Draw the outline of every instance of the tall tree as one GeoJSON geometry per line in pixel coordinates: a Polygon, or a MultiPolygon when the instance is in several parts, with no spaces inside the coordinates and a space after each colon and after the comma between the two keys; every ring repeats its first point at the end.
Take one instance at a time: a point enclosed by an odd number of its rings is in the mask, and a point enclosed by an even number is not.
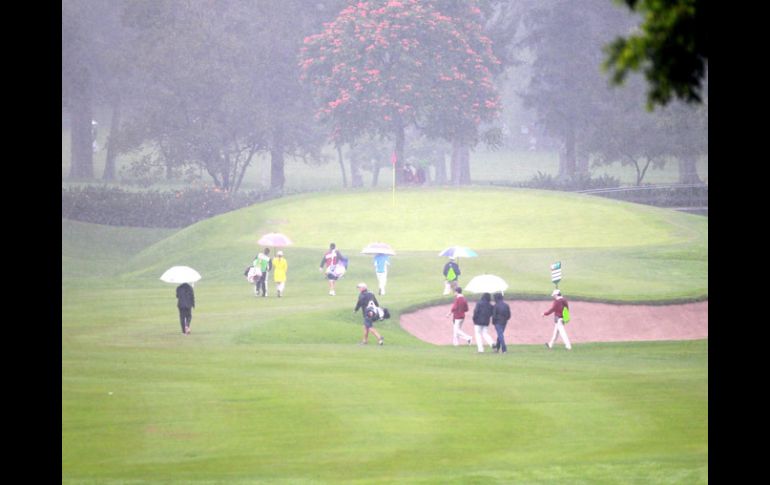
{"type": "MultiPolygon", "coordinates": [[[[236,191],[256,154],[261,152],[270,155],[270,189],[281,190],[285,182],[284,162],[286,156],[312,157],[318,155],[324,135],[313,126],[311,100],[297,80],[296,53],[303,37],[302,30],[313,24],[317,12],[307,9],[307,3],[296,0],[282,2],[222,0],[215,3],[178,0],[137,0],[128,4],[125,19],[137,31],[135,49],[136,83],[143,91],[145,102],[126,114],[124,150],[149,141],[156,150],[155,162],[164,163],[168,176],[177,168],[196,166],[203,168],[217,186],[229,191],[236,191]]],[[[316,8],[336,3],[318,1],[316,8]]]]}
{"type": "Polygon", "coordinates": [[[642,70],[648,82],[647,109],[652,110],[656,105],[665,106],[674,97],[689,103],[700,103],[702,99],[702,87],[707,71],[709,51],[707,27],[708,15],[708,0],[613,0],[619,4],[625,3],[628,8],[643,15],[643,20],[637,32],[626,37],[619,37],[605,47],[607,56],[604,65],[610,72],[612,81],[616,84],[622,84],[629,72],[642,70]]]}
{"type": "Polygon", "coordinates": [[[97,48],[95,39],[94,20],[96,2],[93,0],[68,0],[62,2],[62,106],[70,112],[71,142],[70,170],[69,177],[75,179],[85,179],[94,177],[92,141],[92,127],[94,96],[94,74],[97,48]]]}
{"type": "Polygon", "coordinates": [[[320,106],[317,113],[318,119],[331,123],[334,141],[350,143],[365,134],[386,136],[393,140],[399,178],[404,161],[405,133],[408,126],[416,126],[428,133],[450,139],[471,140],[477,138],[480,122],[492,120],[499,110],[499,99],[491,77],[491,66],[500,62],[494,56],[489,39],[482,34],[480,25],[472,20],[481,14],[474,2],[467,2],[466,18],[462,22],[437,10],[431,1],[426,3],[415,0],[377,0],[350,4],[320,33],[307,37],[302,51],[301,64],[303,78],[313,86],[320,106]]]}
{"type": "Polygon", "coordinates": [[[522,95],[524,106],[535,111],[540,122],[551,136],[561,140],[559,179],[572,178],[577,174],[577,161],[581,154],[585,158],[585,149],[582,144],[596,115],[601,99],[608,91],[607,82],[601,74],[601,47],[614,33],[623,29],[630,23],[630,15],[615,8],[605,0],[544,0],[529,10],[524,17],[525,35],[521,46],[530,50],[534,56],[529,84],[522,95]]]}
{"type": "Polygon", "coordinates": [[[680,183],[700,183],[696,168],[697,159],[708,152],[707,105],[692,106],[678,101],[652,112],[646,110],[642,101],[646,96],[643,78],[630,79],[624,90],[611,90],[601,101],[585,145],[592,153],[596,164],[610,164],[618,162],[635,168],[637,186],[641,184],[649,168],[661,168],[672,158],[678,162],[680,183]]]}

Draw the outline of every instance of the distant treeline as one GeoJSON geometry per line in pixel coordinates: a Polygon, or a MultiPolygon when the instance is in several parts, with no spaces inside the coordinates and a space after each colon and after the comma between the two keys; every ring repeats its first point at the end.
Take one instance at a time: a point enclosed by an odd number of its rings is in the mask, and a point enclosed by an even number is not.
{"type": "Polygon", "coordinates": [[[185,227],[204,219],[276,197],[276,193],[251,191],[234,195],[220,190],[209,188],[180,190],[176,191],[127,191],[114,187],[104,186],[62,187],[62,217],[83,222],[117,226],[177,228],[185,227]]]}

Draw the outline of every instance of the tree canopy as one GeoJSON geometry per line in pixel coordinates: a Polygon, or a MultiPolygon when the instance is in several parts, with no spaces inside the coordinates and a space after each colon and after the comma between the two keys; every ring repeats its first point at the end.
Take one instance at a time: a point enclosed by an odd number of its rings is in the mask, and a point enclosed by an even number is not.
{"type": "Polygon", "coordinates": [[[432,3],[413,0],[373,0],[349,4],[332,22],[324,24],[323,31],[305,38],[301,56],[302,78],[312,85],[319,104],[316,118],[331,125],[334,139],[337,143],[351,142],[367,133],[393,137],[399,166],[403,163],[404,129],[409,126],[416,126],[425,133],[450,140],[473,142],[477,139],[479,126],[484,121],[492,121],[500,109],[500,100],[492,80],[492,67],[500,62],[492,52],[491,42],[483,33],[479,23],[481,11],[474,2],[466,2],[464,18],[452,17],[441,12],[432,3]]]}
{"type": "Polygon", "coordinates": [[[707,0],[613,0],[617,3],[625,3],[630,9],[643,15],[643,21],[638,32],[625,37],[619,37],[605,47],[606,56],[605,68],[610,71],[612,81],[616,84],[622,84],[629,72],[642,70],[649,85],[647,105],[650,110],[656,105],[664,106],[674,97],[690,103],[701,103],[703,81],[707,73],[708,51],[707,20],[707,0]]]}

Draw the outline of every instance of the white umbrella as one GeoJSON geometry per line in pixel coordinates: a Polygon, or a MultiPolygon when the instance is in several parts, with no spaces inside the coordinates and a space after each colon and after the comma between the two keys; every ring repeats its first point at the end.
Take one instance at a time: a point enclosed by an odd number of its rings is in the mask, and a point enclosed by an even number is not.
{"type": "Polygon", "coordinates": [[[443,250],[443,251],[439,253],[439,256],[452,257],[477,257],[478,255],[475,251],[469,248],[460,246],[453,246],[443,250]]]}
{"type": "Polygon", "coordinates": [[[195,270],[187,266],[175,266],[168,269],[160,278],[163,281],[169,283],[189,283],[196,282],[201,279],[201,275],[195,270]]]}
{"type": "Polygon", "coordinates": [[[490,274],[484,274],[482,275],[476,276],[469,281],[467,285],[463,286],[465,290],[475,293],[490,293],[503,292],[509,287],[503,279],[498,276],[490,274]]]}
{"type": "Polygon", "coordinates": [[[379,254],[394,255],[396,254],[392,247],[386,243],[378,242],[368,244],[361,252],[363,254],[379,254]]]}

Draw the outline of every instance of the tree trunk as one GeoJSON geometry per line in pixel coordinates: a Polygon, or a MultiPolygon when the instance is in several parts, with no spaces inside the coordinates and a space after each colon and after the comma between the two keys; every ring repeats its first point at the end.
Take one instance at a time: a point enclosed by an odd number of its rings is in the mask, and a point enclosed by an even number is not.
{"type": "Polygon", "coordinates": [[[373,172],[372,183],[372,187],[376,187],[378,184],[378,180],[381,167],[380,163],[376,161],[372,168],[373,172]]]}
{"type": "Polygon", "coordinates": [[[285,183],[285,176],[284,169],[285,165],[284,160],[283,127],[279,125],[274,128],[271,152],[271,178],[270,187],[271,189],[282,190],[285,183]]]}
{"type": "Polygon", "coordinates": [[[679,158],[678,162],[679,174],[679,183],[686,184],[698,184],[702,182],[697,173],[697,162],[696,157],[688,155],[679,158]]]}
{"type": "Polygon", "coordinates": [[[396,134],[395,146],[396,162],[395,167],[396,173],[396,181],[397,185],[401,185],[404,181],[403,169],[404,165],[405,130],[403,124],[399,118],[396,124],[396,134]]]}
{"type": "Polygon", "coordinates": [[[119,131],[119,127],[121,120],[121,103],[120,98],[116,96],[113,106],[110,129],[107,145],[107,151],[103,176],[103,180],[115,180],[115,161],[117,153],[116,145],[117,145],[117,135],[119,131]]]}
{"type": "Polygon", "coordinates": [[[583,151],[579,151],[576,155],[576,169],[577,173],[582,174],[588,175],[590,173],[589,160],[589,154],[583,151]]]}
{"type": "Polygon", "coordinates": [[[90,80],[86,69],[80,69],[79,74],[79,82],[75,83],[76,89],[71,99],[71,162],[69,178],[74,179],[93,179],[92,116],[92,99],[90,87],[90,80]]]}
{"type": "Polygon", "coordinates": [[[564,139],[564,146],[562,154],[560,156],[559,180],[568,180],[573,178],[575,174],[576,164],[576,150],[575,152],[576,139],[574,127],[570,126],[568,129],[564,139]]]}
{"type": "MultiPolygon", "coordinates": [[[[340,166],[342,177],[343,183],[343,187],[347,188],[347,179],[344,162],[341,147],[339,144],[336,146],[338,157],[338,161],[340,166]]],[[[351,164],[353,163],[351,158],[351,164]]],[[[352,167],[351,170],[352,172],[352,167]]]]}
{"type": "Polygon", "coordinates": [[[451,170],[451,183],[454,185],[465,185],[470,184],[469,147],[464,142],[457,140],[452,141],[451,170]]]}
{"type": "Polygon", "coordinates": [[[350,161],[351,185],[353,187],[363,187],[363,179],[361,174],[360,165],[361,165],[360,161],[357,157],[351,156],[350,161]]]}
{"type": "Polygon", "coordinates": [[[436,154],[433,160],[433,165],[435,168],[435,184],[443,184],[447,182],[446,165],[445,156],[443,152],[436,154]]]}
{"type": "Polygon", "coordinates": [[[469,148],[467,144],[463,144],[461,149],[460,168],[461,183],[464,185],[468,185],[471,184],[470,166],[470,162],[469,157],[470,152],[469,148]]]}

